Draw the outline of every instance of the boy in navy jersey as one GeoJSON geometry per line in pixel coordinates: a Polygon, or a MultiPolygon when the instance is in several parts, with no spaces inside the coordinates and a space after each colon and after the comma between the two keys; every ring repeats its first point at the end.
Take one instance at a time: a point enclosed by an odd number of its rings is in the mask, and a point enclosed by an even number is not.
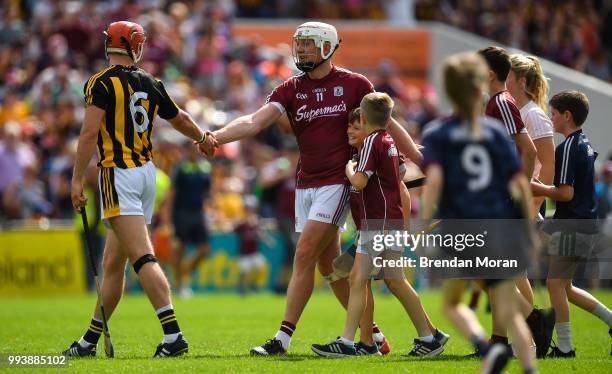
{"type": "MultiPolygon", "coordinates": [[[[374,244],[376,240],[375,235],[387,230],[398,230],[404,225],[399,185],[401,181],[399,167],[399,155],[394,142],[386,130],[393,106],[393,100],[385,93],[371,93],[363,97],[360,106],[361,112],[360,121],[368,135],[365,139],[359,155],[359,162],[349,161],[346,167],[346,174],[353,188],[359,192],[360,198],[351,205],[362,211],[356,223],[359,227],[360,239],[350,277],[351,286],[345,328],[341,337],[327,344],[312,344],[312,351],[323,356],[345,356],[356,355],[355,333],[367,303],[367,286],[373,270],[373,259],[380,256],[384,259],[400,259],[404,247],[396,244],[380,253],[374,244]]],[[[403,269],[385,267],[385,282],[391,291],[402,303],[417,329],[420,338],[415,339],[413,348],[406,356],[437,356],[443,351],[443,344],[434,337],[435,330],[431,330],[425,313],[420,303],[415,303],[409,294],[411,290],[404,277],[403,269]]],[[[357,345],[363,349],[369,349],[361,342],[357,345]]]]}
{"type": "Polygon", "coordinates": [[[575,351],[573,347],[570,333],[569,310],[569,302],[595,315],[607,324],[612,336],[612,312],[589,293],[572,285],[572,278],[580,259],[588,258],[594,245],[596,229],[595,220],[597,216],[597,202],[594,177],[594,163],[597,155],[583,131],[582,126],[587,117],[589,108],[588,98],[581,92],[569,90],[560,92],[552,97],[549,103],[551,107],[551,118],[555,131],[565,136],[566,140],[556,147],[554,187],[532,181],[532,188],[535,196],[547,196],[556,201],[556,209],[552,224],[546,226],[544,230],[551,234],[549,246],[550,263],[547,283],[551,301],[556,313],[555,329],[557,333],[558,343],[550,352],[549,357],[575,357],[575,351]],[[559,220],[572,219],[571,225],[559,220]]]}
{"type": "MultiPolygon", "coordinates": [[[[488,69],[483,59],[475,54],[463,54],[449,57],[444,66],[443,77],[446,92],[454,108],[454,115],[426,126],[423,137],[423,169],[426,173],[427,183],[423,198],[422,217],[426,222],[434,217],[434,209],[437,205],[437,216],[443,219],[442,225],[446,226],[449,219],[480,219],[483,226],[497,227],[494,222],[486,219],[505,219],[514,218],[514,208],[506,202],[511,190],[516,201],[520,201],[524,216],[530,217],[532,207],[529,186],[515,151],[500,123],[494,119],[482,116],[481,100],[488,69]]],[[[452,279],[445,282],[443,308],[448,317],[477,350],[486,353],[482,373],[500,372],[510,356],[508,350],[504,344],[495,344],[489,347],[485,340],[485,333],[473,312],[461,303],[461,295],[469,280],[452,279]]],[[[507,324],[513,336],[516,350],[524,370],[528,373],[535,372],[535,360],[530,349],[531,335],[519,311],[518,298],[513,279],[510,275],[507,279],[486,279],[478,282],[488,288],[491,294],[504,295],[492,308],[499,318],[507,324]]],[[[502,255],[519,258],[526,248],[513,239],[518,235],[502,228],[499,232],[489,232],[487,251],[502,248],[502,255]],[[504,240],[494,238],[501,234],[504,240]]],[[[444,247],[459,257],[460,253],[471,257],[470,251],[460,252],[444,247]]],[[[524,269],[516,268],[516,274],[524,269]]]]}

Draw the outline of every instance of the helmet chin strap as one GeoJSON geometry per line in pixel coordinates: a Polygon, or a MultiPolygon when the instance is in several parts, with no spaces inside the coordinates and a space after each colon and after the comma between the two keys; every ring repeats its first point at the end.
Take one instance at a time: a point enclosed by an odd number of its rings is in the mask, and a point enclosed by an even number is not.
{"type": "Polygon", "coordinates": [[[127,48],[126,47],[129,56],[135,64],[136,62],[136,60],[133,55],[131,46],[126,38],[122,36],[121,39],[125,44],[127,48]]]}
{"type": "Polygon", "coordinates": [[[310,72],[314,70],[323,63],[331,58],[339,47],[339,44],[337,44],[334,49],[330,56],[321,60],[320,62],[311,64],[312,63],[296,63],[296,66],[300,71],[305,72],[310,72]]]}

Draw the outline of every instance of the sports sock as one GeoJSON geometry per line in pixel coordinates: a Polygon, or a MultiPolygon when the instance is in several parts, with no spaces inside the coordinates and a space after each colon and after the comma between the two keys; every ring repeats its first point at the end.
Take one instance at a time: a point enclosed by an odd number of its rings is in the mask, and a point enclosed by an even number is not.
{"type": "Polygon", "coordinates": [[[492,334],[494,335],[491,335],[490,342],[491,344],[500,343],[507,345],[508,345],[508,337],[507,337],[496,335],[492,334]]]}
{"type": "Polygon", "coordinates": [[[181,332],[173,308],[172,303],[155,311],[161,324],[164,334],[163,343],[173,343],[178,337],[181,332]]]}
{"type": "Polygon", "coordinates": [[[536,320],[538,319],[540,315],[537,309],[535,307],[530,313],[526,319],[524,320],[529,321],[536,320]]]}
{"type": "Polygon", "coordinates": [[[290,345],[292,335],[296,328],[296,326],[290,322],[286,321],[282,321],[279,329],[275,336],[275,338],[281,341],[282,347],[287,351],[290,345]]]}
{"type": "Polygon", "coordinates": [[[432,334],[425,336],[417,338],[420,340],[428,343],[432,343],[435,340],[433,335],[432,334]]]}
{"type": "Polygon", "coordinates": [[[373,340],[376,342],[381,342],[383,341],[385,336],[384,335],[381,331],[375,321],[373,324],[373,340]]]}
{"type": "Polygon", "coordinates": [[[343,337],[340,337],[339,340],[344,344],[348,346],[354,346],[354,341],[352,341],[343,337]]]}
{"type": "Polygon", "coordinates": [[[608,325],[609,328],[612,328],[612,311],[606,307],[606,306],[601,303],[598,303],[598,304],[595,308],[592,313],[599,318],[608,325]]]}
{"type": "Polygon", "coordinates": [[[101,320],[97,320],[94,316],[91,321],[88,329],[84,335],[80,339],[78,343],[81,347],[86,348],[90,345],[97,345],[99,339],[103,331],[103,323],[101,320]]]}
{"type": "Polygon", "coordinates": [[[570,331],[570,322],[555,323],[555,329],[557,333],[557,340],[558,338],[557,344],[558,348],[564,353],[567,353],[572,350],[573,346],[570,331]]]}
{"type": "Polygon", "coordinates": [[[478,352],[484,352],[487,350],[488,346],[487,342],[485,341],[484,336],[472,335],[469,339],[472,344],[478,352]]]}

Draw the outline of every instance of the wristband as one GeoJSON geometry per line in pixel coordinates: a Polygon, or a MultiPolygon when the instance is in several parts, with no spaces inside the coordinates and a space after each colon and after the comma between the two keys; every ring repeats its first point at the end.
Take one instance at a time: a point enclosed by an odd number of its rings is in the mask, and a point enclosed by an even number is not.
{"type": "Polygon", "coordinates": [[[195,144],[201,144],[205,142],[207,138],[208,134],[205,131],[202,137],[199,141],[195,141],[195,144]]]}

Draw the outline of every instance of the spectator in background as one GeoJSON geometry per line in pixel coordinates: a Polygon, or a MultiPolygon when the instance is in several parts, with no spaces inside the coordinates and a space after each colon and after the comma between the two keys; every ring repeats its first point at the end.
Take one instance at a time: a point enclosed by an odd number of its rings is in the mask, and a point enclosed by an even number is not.
{"type": "MultiPolygon", "coordinates": [[[[599,73],[598,77],[611,81],[600,69],[593,70],[592,61],[596,64],[603,64],[599,52],[612,55],[611,21],[612,17],[612,1],[583,1],[575,0],[563,1],[547,0],[523,2],[519,5],[510,2],[499,0],[481,1],[416,0],[415,12],[418,20],[435,20],[444,22],[484,37],[489,38],[584,72],[588,74],[599,73]]],[[[610,60],[606,69],[609,75],[610,60]]]]}
{"type": "Polygon", "coordinates": [[[275,292],[280,293],[286,293],[292,269],[295,250],[297,243],[298,236],[295,230],[295,190],[296,184],[295,171],[299,161],[299,150],[295,141],[290,138],[285,138],[284,148],[279,157],[265,165],[262,170],[260,183],[263,189],[273,189],[275,197],[275,202],[273,208],[273,215],[276,220],[277,226],[283,241],[284,251],[282,264],[277,275],[275,287],[275,292]]]}
{"type": "Polygon", "coordinates": [[[260,237],[266,241],[270,247],[272,244],[271,239],[265,235],[259,226],[259,218],[257,212],[257,199],[254,195],[249,195],[244,197],[245,216],[233,230],[238,235],[239,247],[238,256],[239,278],[239,292],[244,295],[249,291],[254,291],[258,289],[258,284],[265,274],[266,264],[266,258],[258,251],[258,240],[260,237]]]}
{"type": "Polygon", "coordinates": [[[10,121],[15,121],[19,123],[25,120],[29,113],[28,108],[25,102],[19,99],[17,91],[13,89],[9,89],[4,96],[4,97],[0,106],[0,128],[6,123],[10,121]]]}
{"type": "Polygon", "coordinates": [[[227,65],[226,105],[228,110],[234,110],[242,113],[255,111],[261,104],[261,95],[251,73],[246,65],[240,61],[234,61],[227,65]]]}
{"type": "Polygon", "coordinates": [[[210,163],[199,156],[197,149],[189,144],[185,144],[186,157],[176,165],[172,177],[172,186],[168,196],[168,203],[172,211],[171,216],[175,236],[178,241],[173,263],[175,283],[174,287],[178,290],[179,296],[188,297],[192,294],[188,279],[190,275],[197,266],[207,255],[209,251],[209,233],[204,212],[205,202],[209,195],[211,180],[210,176],[211,168],[210,163]],[[188,261],[184,262],[187,245],[195,246],[195,252],[188,261]]]}
{"type": "Polygon", "coordinates": [[[37,168],[35,164],[30,164],[24,168],[23,176],[10,184],[3,194],[4,206],[10,217],[18,219],[36,219],[50,214],[52,210],[52,204],[47,200],[45,192],[45,185],[37,176],[37,168]]]}
{"type": "Polygon", "coordinates": [[[8,187],[16,181],[22,179],[26,167],[35,165],[37,161],[35,153],[29,145],[21,141],[21,136],[22,132],[19,124],[13,121],[6,123],[3,129],[4,139],[0,139],[0,171],[0,197],[3,196],[8,187]]]}

